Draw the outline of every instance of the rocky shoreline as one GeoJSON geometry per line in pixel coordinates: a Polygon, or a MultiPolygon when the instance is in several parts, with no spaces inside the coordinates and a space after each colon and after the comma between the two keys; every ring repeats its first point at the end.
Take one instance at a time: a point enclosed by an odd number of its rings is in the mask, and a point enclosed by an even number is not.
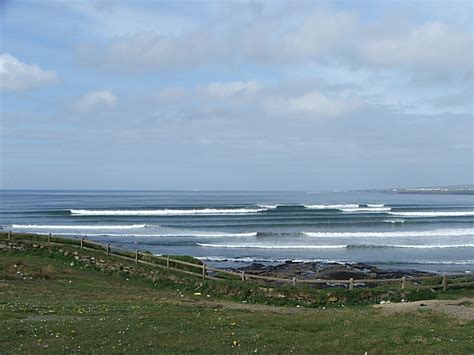
{"type": "Polygon", "coordinates": [[[313,262],[296,262],[289,261],[276,265],[266,265],[258,263],[254,263],[245,267],[238,268],[238,270],[243,271],[250,274],[283,278],[291,278],[295,277],[301,280],[310,279],[347,280],[350,278],[356,279],[396,279],[404,276],[411,277],[432,276],[437,274],[415,270],[399,270],[381,269],[375,266],[363,263],[335,263],[313,262]]]}

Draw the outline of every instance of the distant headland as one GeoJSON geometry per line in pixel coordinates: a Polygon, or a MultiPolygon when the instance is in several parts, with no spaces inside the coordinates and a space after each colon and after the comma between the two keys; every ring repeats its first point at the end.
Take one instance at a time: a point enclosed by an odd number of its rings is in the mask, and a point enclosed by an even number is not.
{"type": "Polygon", "coordinates": [[[384,189],[373,189],[365,190],[363,191],[372,192],[397,193],[400,194],[460,194],[467,195],[474,194],[474,185],[470,184],[464,185],[451,185],[420,187],[412,187],[384,189]]]}

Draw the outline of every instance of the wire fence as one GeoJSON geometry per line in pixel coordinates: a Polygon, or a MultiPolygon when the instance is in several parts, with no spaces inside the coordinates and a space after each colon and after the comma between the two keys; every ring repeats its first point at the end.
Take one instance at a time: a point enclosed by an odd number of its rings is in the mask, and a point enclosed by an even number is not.
{"type": "Polygon", "coordinates": [[[345,287],[351,290],[355,288],[371,285],[389,285],[400,289],[415,288],[419,289],[423,288],[440,289],[446,290],[453,287],[474,287],[474,274],[464,273],[414,277],[410,276],[404,276],[400,278],[378,279],[317,279],[283,278],[253,274],[245,271],[234,271],[212,267],[205,264],[186,261],[166,256],[160,256],[138,250],[133,251],[113,246],[109,243],[100,243],[83,238],[67,238],[50,235],[26,234],[15,234],[10,231],[2,234],[7,241],[21,240],[25,241],[46,243],[50,245],[67,245],[81,249],[99,252],[109,257],[113,257],[149,266],[168,270],[210,280],[238,280],[242,282],[251,281],[262,283],[285,284],[296,286],[301,285],[318,285],[326,287],[345,287]]]}

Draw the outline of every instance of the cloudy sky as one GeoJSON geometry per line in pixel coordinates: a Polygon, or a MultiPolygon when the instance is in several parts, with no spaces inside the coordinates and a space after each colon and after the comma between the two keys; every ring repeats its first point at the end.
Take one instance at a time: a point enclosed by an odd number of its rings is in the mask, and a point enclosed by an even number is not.
{"type": "Polygon", "coordinates": [[[0,54],[0,138],[1,188],[172,189],[324,190],[473,183],[473,1],[265,1],[38,1],[0,1],[0,6],[1,45],[0,54]]]}

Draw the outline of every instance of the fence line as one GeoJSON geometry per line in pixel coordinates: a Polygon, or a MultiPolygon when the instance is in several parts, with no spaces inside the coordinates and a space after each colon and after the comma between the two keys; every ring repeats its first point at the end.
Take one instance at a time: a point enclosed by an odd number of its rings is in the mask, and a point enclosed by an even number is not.
{"type": "MultiPolygon", "coordinates": [[[[218,280],[225,280],[222,275],[232,276],[243,282],[249,280],[288,283],[293,285],[302,284],[325,284],[331,287],[331,284],[346,285],[351,290],[358,284],[365,284],[369,283],[374,284],[388,284],[399,283],[401,289],[407,288],[409,282],[424,281],[441,279],[441,282],[434,285],[409,285],[418,288],[442,288],[445,292],[449,287],[468,286],[474,285],[474,281],[468,281],[474,278],[474,274],[451,274],[450,277],[461,278],[465,278],[464,282],[454,279],[450,284],[447,274],[441,275],[412,277],[408,278],[404,276],[400,278],[388,279],[360,279],[338,280],[314,279],[282,278],[238,272],[210,267],[204,264],[197,264],[164,256],[160,256],[142,252],[138,250],[134,252],[123,248],[113,247],[109,244],[104,244],[88,240],[82,237],[80,240],[75,238],[65,238],[55,237],[50,234],[46,235],[28,234],[19,234],[20,238],[31,237],[31,241],[46,241],[50,244],[77,246],[87,250],[105,252],[107,256],[114,256],[125,260],[173,271],[179,272],[205,279],[218,280]],[[179,265],[199,269],[195,272],[177,267],[179,265]],[[214,273],[217,275],[209,275],[209,271],[214,273]],[[163,262],[164,265],[155,261],[163,262]]],[[[13,241],[13,234],[10,230],[6,236],[9,241],[13,241]]]]}

